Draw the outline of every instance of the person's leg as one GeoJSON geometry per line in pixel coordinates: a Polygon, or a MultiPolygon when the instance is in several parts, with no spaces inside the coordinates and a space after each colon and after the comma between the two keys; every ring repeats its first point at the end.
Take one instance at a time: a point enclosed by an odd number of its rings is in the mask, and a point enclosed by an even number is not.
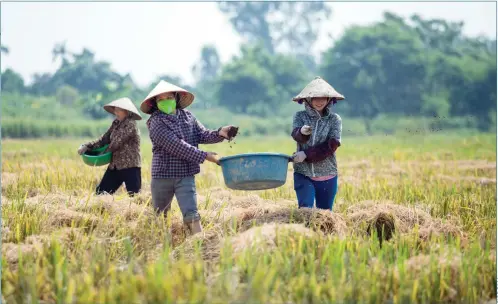
{"type": "Polygon", "coordinates": [[[311,180],[311,179],[299,173],[294,172],[294,190],[295,190],[298,202],[298,207],[301,208],[305,207],[309,208],[313,208],[314,204],[315,194],[315,189],[311,180]]]}
{"type": "Polygon", "coordinates": [[[338,177],[337,174],[334,178],[324,181],[313,181],[314,186],[316,193],[316,204],[317,208],[322,209],[332,210],[335,198],[338,188],[338,177]]]}
{"type": "Polygon", "coordinates": [[[195,182],[195,177],[193,176],[183,178],[176,183],[175,188],[175,195],[177,199],[179,206],[183,216],[184,223],[188,225],[193,235],[194,234],[202,231],[202,227],[200,221],[200,216],[198,212],[197,205],[197,198],[195,182]]]}
{"type": "Polygon", "coordinates": [[[154,210],[159,214],[163,213],[165,217],[171,208],[172,199],[175,193],[175,184],[178,179],[152,179],[151,184],[151,190],[153,206],[154,210]]]}
{"type": "Polygon", "coordinates": [[[134,167],[136,168],[131,168],[120,170],[123,179],[126,187],[126,189],[130,197],[134,197],[134,194],[139,193],[141,189],[141,168],[139,167],[134,167]]]}
{"type": "Polygon", "coordinates": [[[117,191],[123,182],[121,178],[121,176],[117,170],[112,170],[108,168],[105,172],[103,177],[101,181],[98,186],[97,186],[95,191],[97,195],[108,193],[108,194],[112,194],[117,191]]]}

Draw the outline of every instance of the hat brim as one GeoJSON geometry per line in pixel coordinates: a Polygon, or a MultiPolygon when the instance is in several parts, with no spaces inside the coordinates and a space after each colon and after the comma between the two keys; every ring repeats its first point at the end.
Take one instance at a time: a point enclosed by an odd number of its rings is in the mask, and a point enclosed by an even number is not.
{"type": "Polygon", "coordinates": [[[141,111],[147,114],[151,114],[152,107],[155,102],[155,98],[160,95],[162,94],[169,93],[176,93],[180,95],[180,99],[178,105],[180,109],[184,109],[192,104],[195,97],[192,93],[185,91],[164,91],[166,92],[161,92],[148,98],[143,101],[140,107],[141,111]]]}
{"type": "Polygon", "coordinates": [[[302,96],[294,97],[292,100],[295,102],[299,102],[303,100],[303,99],[312,98],[336,98],[337,101],[342,100],[346,99],[345,98],[343,95],[339,94],[336,96],[302,96]]]}
{"type": "Polygon", "coordinates": [[[313,98],[335,98],[337,101],[346,99],[343,95],[338,92],[328,83],[320,77],[315,77],[315,79],[310,82],[298,95],[293,98],[293,101],[298,102],[304,99],[313,98]]]}
{"type": "Polygon", "coordinates": [[[104,106],[104,110],[105,110],[111,114],[115,115],[114,110],[115,108],[119,108],[123,110],[127,111],[127,112],[132,114],[132,118],[135,120],[142,120],[142,117],[136,113],[127,109],[122,108],[118,106],[114,106],[106,105],[104,106]]]}

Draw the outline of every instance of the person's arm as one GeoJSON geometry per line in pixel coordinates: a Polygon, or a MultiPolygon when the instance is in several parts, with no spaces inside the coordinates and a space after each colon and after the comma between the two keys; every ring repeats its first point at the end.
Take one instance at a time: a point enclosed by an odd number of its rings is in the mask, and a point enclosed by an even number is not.
{"type": "Polygon", "coordinates": [[[137,136],[137,132],[135,124],[132,122],[128,121],[123,127],[118,129],[114,130],[113,140],[111,141],[107,150],[108,151],[114,152],[120,149],[124,143],[125,143],[132,138],[136,136],[137,136]]]}
{"type": "Polygon", "coordinates": [[[202,164],[205,160],[208,154],[189,144],[175,135],[173,131],[164,124],[160,122],[155,121],[151,122],[149,134],[152,142],[176,157],[195,163],[202,164]]]}
{"type": "Polygon", "coordinates": [[[313,147],[308,148],[303,151],[306,155],[305,161],[309,163],[319,162],[333,155],[337,149],[341,144],[336,139],[332,138],[327,141],[313,147]]]}
{"type": "Polygon", "coordinates": [[[83,145],[86,146],[88,151],[90,151],[101,147],[107,144],[110,144],[110,135],[112,131],[113,125],[114,127],[114,121],[113,123],[109,129],[99,138],[93,141],[92,141],[85,144],[83,145]]]}
{"type": "Polygon", "coordinates": [[[225,138],[219,135],[219,131],[221,128],[217,130],[210,130],[204,127],[204,126],[201,122],[196,119],[195,120],[195,126],[199,136],[199,143],[202,144],[213,144],[217,143],[222,142],[225,138]]]}
{"type": "Polygon", "coordinates": [[[304,125],[304,121],[302,119],[299,115],[299,113],[294,114],[293,123],[293,127],[291,135],[294,140],[298,143],[303,144],[308,142],[310,138],[311,135],[305,135],[301,133],[301,129],[304,125]]]}
{"type": "Polygon", "coordinates": [[[329,132],[327,141],[313,147],[304,150],[306,157],[305,161],[311,163],[318,162],[323,160],[331,156],[336,152],[337,148],[341,146],[342,122],[342,120],[339,115],[336,114],[336,119],[332,120],[332,125],[329,132]]]}

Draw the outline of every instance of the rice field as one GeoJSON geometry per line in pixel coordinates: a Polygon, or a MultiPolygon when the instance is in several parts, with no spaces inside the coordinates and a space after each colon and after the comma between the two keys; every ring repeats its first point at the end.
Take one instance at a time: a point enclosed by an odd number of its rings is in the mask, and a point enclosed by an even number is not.
{"type": "MultiPolygon", "coordinates": [[[[134,198],[128,198],[123,189],[113,196],[93,196],[93,190],[106,169],[85,166],[76,152],[81,140],[2,140],[2,303],[496,303],[496,135],[433,134],[400,137],[388,136],[345,138],[337,153],[339,168],[339,189],[333,212],[297,209],[290,164],[287,184],[277,189],[250,192],[232,191],[225,187],[220,168],[210,163],[202,165],[201,174],[197,176],[198,202],[204,230],[202,234],[191,236],[183,225],[176,200],[169,218],[156,217],[151,211],[150,178],[151,145],[147,136],[142,138],[143,164],[142,168],[143,192],[134,198]]],[[[296,145],[288,138],[241,138],[233,142],[201,147],[224,156],[249,152],[274,152],[292,154],[296,145]]]]}

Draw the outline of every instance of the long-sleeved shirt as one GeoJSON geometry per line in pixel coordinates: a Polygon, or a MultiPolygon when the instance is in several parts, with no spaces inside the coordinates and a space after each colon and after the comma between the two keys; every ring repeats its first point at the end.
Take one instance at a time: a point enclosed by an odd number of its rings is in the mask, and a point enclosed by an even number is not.
{"type": "Polygon", "coordinates": [[[192,113],[187,110],[178,109],[176,115],[168,115],[158,111],[154,112],[147,122],[150,137],[152,144],[152,150],[153,154],[151,175],[154,179],[181,178],[194,175],[200,173],[200,166],[206,159],[207,153],[198,148],[198,144],[213,144],[223,141],[224,137],[220,136],[218,131],[208,130],[198,121],[192,113]]]}
{"type": "Polygon", "coordinates": [[[141,167],[140,140],[140,132],[137,126],[136,121],[130,118],[127,118],[122,121],[115,119],[108,130],[98,139],[85,144],[89,150],[91,150],[102,147],[105,145],[110,144],[106,151],[110,151],[113,153],[111,161],[108,167],[111,169],[118,169],[118,170],[136,167],[141,167]]]}
{"type": "Polygon", "coordinates": [[[338,171],[335,152],[341,144],[342,121],[339,115],[331,111],[331,104],[326,108],[323,117],[306,103],[304,111],[297,112],[293,121],[292,137],[297,143],[297,151],[304,151],[307,156],[304,162],[300,163],[294,163],[294,167],[295,171],[311,178],[317,178],[333,176],[337,175],[338,171]],[[308,125],[312,127],[312,134],[307,136],[300,133],[300,130],[303,125],[308,125]]]}

